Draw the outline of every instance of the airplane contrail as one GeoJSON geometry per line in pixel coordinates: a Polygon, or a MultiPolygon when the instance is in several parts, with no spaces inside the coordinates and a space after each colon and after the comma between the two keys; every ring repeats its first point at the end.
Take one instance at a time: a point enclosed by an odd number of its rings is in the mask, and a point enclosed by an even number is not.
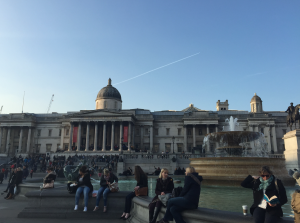
{"type": "Polygon", "coordinates": [[[141,74],[136,76],[123,81],[115,84],[113,85],[117,85],[128,81],[144,75],[160,69],[168,66],[181,61],[192,57],[198,55],[200,52],[197,53],[184,58],[178,60],[167,64],[154,69],[141,74]]]}

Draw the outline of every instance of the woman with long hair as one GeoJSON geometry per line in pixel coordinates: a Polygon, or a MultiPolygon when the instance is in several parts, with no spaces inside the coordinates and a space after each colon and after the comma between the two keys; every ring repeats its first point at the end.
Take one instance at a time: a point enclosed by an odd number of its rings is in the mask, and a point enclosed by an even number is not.
{"type": "Polygon", "coordinates": [[[135,186],[134,191],[127,195],[125,201],[125,208],[123,213],[121,217],[120,218],[124,220],[126,220],[130,217],[131,203],[132,199],[136,196],[135,192],[142,188],[147,187],[148,189],[148,180],[147,176],[141,168],[140,166],[135,166],[135,172],[134,170],[135,178],[136,182],[137,180],[136,188],[135,186]]]}
{"type": "Polygon", "coordinates": [[[91,183],[90,176],[90,175],[86,166],[82,166],[79,171],[79,174],[77,178],[77,183],[74,185],[78,187],[76,192],[75,199],[75,206],[74,210],[78,210],[78,206],[81,193],[85,194],[84,195],[84,210],[82,211],[86,212],[87,210],[89,195],[89,193],[93,191],[93,187],[91,183]]]}
{"type": "Polygon", "coordinates": [[[253,190],[253,194],[254,202],[250,209],[250,213],[252,214],[255,223],[276,223],[283,214],[281,207],[287,202],[287,198],[285,189],[282,183],[278,178],[277,180],[268,166],[263,166],[259,171],[260,176],[254,176],[248,175],[247,177],[241,184],[242,187],[248,188],[253,190]],[[264,199],[264,194],[269,198],[275,196],[279,199],[275,204],[271,204],[264,199]]]}
{"type": "Polygon", "coordinates": [[[176,223],[185,223],[181,215],[181,212],[185,210],[192,209],[197,209],[199,201],[201,188],[200,187],[201,181],[203,180],[202,176],[198,175],[193,167],[187,167],[185,173],[186,175],[184,183],[184,187],[182,191],[178,197],[173,198],[168,201],[167,205],[167,209],[165,214],[163,218],[159,221],[156,223],[167,223],[171,221],[175,220],[176,223]]]}
{"type": "Polygon", "coordinates": [[[158,198],[159,195],[165,195],[168,193],[172,193],[172,191],[174,187],[174,183],[172,178],[167,175],[169,174],[168,169],[164,168],[162,168],[156,183],[155,192],[156,196],[154,197],[152,201],[149,205],[149,223],[156,223],[156,220],[163,204],[158,198]]]}
{"type": "Polygon", "coordinates": [[[98,191],[96,201],[96,207],[95,205],[94,211],[100,210],[99,209],[99,203],[102,195],[103,195],[104,205],[103,213],[107,211],[107,196],[110,191],[110,187],[109,189],[110,184],[115,183],[113,182],[118,182],[118,178],[111,172],[107,169],[104,169],[102,176],[101,175],[100,186],[101,186],[99,190],[98,191]]]}

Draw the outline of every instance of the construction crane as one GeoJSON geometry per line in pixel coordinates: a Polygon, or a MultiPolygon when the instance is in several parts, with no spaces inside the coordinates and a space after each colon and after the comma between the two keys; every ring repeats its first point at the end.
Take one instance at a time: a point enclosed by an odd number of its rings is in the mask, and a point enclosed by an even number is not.
{"type": "Polygon", "coordinates": [[[0,113],[1,115],[3,107],[3,106],[1,106],[0,113]]]}
{"type": "Polygon", "coordinates": [[[54,98],[54,93],[51,98],[47,112],[48,114],[49,112],[54,98]]]}

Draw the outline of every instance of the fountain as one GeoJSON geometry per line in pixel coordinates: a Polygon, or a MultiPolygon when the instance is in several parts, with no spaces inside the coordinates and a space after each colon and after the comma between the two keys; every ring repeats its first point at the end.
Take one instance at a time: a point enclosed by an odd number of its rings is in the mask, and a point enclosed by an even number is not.
{"type": "Polygon", "coordinates": [[[270,158],[267,148],[267,144],[264,136],[261,132],[242,131],[240,125],[239,127],[238,119],[231,116],[229,119],[225,119],[229,126],[223,126],[223,131],[210,133],[206,135],[203,141],[203,151],[206,155],[206,157],[198,158],[190,158],[190,165],[194,167],[199,174],[203,176],[204,180],[203,183],[207,185],[218,185],[239,186],[241,182],[245,179],[247,175],[258,175],[258,172],[261,167],[267,165],[273,170],[275,176],[283,181],[284,185],[289,186],[295,185],[295,180],[288,176],[284,158],[270,158]],[[214,149],[210,151],[210,144],[216,145],[214,149]]]}

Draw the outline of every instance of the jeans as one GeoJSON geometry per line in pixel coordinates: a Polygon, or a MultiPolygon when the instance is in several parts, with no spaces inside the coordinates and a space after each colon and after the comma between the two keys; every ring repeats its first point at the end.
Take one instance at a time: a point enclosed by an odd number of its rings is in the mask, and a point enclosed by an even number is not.
{"type": "Polygon", "coordinates": [[[96,205],[98,208],[101,197],[102,193],[103,195],[104,205],[106,208],[107,204],[107,196],[110,191],[109,187],[101,187],[98,191],[96,201],[96,205]]]}
{"type": "Polygon", "coordinates": [[[86,207],[88,206],[88,202],[90,189],[89,187],[79,187],[76,192],[75,199],[75,205],[78,205],[81,193],[83,192],[84,196],[84,200],[85,206],[86,207]]]}
{"type": "Polygon", "coordinates": [[[131,208],[131,204],[132,200],[136,195],[135,196],[135,192],[133,192],[129,193],[126,197],[125,202],[125,207],[124,212],[126,213],[130,213],[131,208]]]}
{"type": "Polygon", "coordinates": [[[185,223],[185,222],[182,217],[180,212],[184,211],[182,210],[192,209],[196,209],[197,207],[197,205],[192,204],[191,205],[189,201],[182,197],[175,197],[177,198],[172,198],[168,200],[166,213],[165,214],[163,219],[169,221],[173,221],[173,217],[174,218],[176,223],[185,223]]]}
{"type": "Polygon", "coordinates": [[[264,209],[258,207],[254,209],[253,218],[254,218],[254,222],[257,223],[276,223],[279,219],[279,217],[277,216],[271,215],[264,209]]]}

